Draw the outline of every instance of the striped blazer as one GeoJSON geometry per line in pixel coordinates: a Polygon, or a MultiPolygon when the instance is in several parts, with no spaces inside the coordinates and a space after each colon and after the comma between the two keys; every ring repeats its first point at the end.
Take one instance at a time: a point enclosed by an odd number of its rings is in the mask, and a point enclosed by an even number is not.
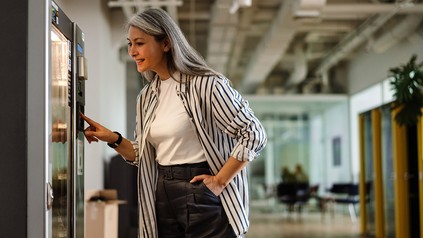
{"type": "MultiPolygon", "coordinates": [[[[247,101],[243,99],[239,93],[229,85],[229,80],[221,76],[194,76],[180,75],[181,82],[177,85],[177,93],[184,105],[201,144],[212,173],[216,175],[228,158],[231,156],[241,161],[252,161],[264,147],[267,141],[264,128],[250,109],[247,101]]],[[[155,191],[157,179],[157,164],[155,158],[155,148],[146,140],[158,103],[158,97],[161,79],[155,78],[141,90],[137,100],[137,106],[135,138],[132,142],[136,156],[136,160],[128,163],[138,166],[139,231],[139,237],[157,237],[157,231],[155,207],[155,191]]],[[[248,231],[249,223],[249,202],[247,172],[245,167],[230,183],[223,191],[220,197],[222,204],[230,223],[236,234],[240,236],[248,231]]]]}

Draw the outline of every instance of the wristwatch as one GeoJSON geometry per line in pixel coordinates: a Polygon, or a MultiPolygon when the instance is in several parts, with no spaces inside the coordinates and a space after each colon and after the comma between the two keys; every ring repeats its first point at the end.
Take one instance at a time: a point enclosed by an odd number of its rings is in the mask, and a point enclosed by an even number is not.
{"type": "Polygon", "coordinates": [[[118,132],[114,131],[112,132],[118,135],[118,139],[115,142],[111,143],[107,143],[108,146],[112,148],[115,148],[119,146],[122,141],[122,135],[118,132]]]}

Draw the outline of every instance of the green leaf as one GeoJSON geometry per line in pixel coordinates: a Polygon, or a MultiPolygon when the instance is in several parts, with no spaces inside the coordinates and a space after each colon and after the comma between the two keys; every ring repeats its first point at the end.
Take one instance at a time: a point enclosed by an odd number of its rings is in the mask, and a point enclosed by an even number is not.
{"type": "Polygon", "coordinates": [[[404,125],[413,125],[417,123],[419,119],[422,115],[421,109],[423,106],[423,96],[422,92],[423,86],[423,72],[421,69],[423,66],[423,61],[416,65],[417,55],[413,55],[407,63],[403,65],[389,69],[391,80],[390,82],[391,86],[394,91],[394,100],[396,106],[403,106],[400,110],[395,119],[399,124],[404,125]]]}

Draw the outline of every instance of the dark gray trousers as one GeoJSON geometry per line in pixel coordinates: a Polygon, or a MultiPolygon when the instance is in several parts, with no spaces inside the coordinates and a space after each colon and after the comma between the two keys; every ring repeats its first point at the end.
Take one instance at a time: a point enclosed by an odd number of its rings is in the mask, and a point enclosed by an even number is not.
{"type": "Polygon", "coordinates": [[[207,188],[203,182],[200,182],[192,184],[189,182],[194,176],[204,174],[211,174],[206,163],[175,166],[159,166],[159,175],[156,193],[156,209],[159,238],[201,238],[205,237],[210,238],[231,238],[236,236],[228,220],[221,203],[220,199],[216,196],[207,188]]]}

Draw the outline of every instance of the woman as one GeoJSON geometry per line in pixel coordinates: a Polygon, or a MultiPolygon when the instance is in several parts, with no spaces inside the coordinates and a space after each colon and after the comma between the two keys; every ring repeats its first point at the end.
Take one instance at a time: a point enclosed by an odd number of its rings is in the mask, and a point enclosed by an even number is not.
{"type": "Polygon", "coordinates": [[[89,143],[100,140],[105,142],[123,156],[126,161],[139,167],[138,182],[140,237],[238,237],[246,233],[249,225],[248,188],[246,167],[247,163],[255,158],[265,145],[266,137],[264,129],[240,94],[231,87],[227,79],[209,67],[198,53],[190,46],[177,25],[165,11],[158,9],[149,9],[128,20],[128,52],[135,61],[138,70],[149,82],[141,91],[137,100],[137,122],[134,142],[124,138],[117,132],[113,132],[84,115],[81,115],[90,126],[84,132],[89,143]]]}

